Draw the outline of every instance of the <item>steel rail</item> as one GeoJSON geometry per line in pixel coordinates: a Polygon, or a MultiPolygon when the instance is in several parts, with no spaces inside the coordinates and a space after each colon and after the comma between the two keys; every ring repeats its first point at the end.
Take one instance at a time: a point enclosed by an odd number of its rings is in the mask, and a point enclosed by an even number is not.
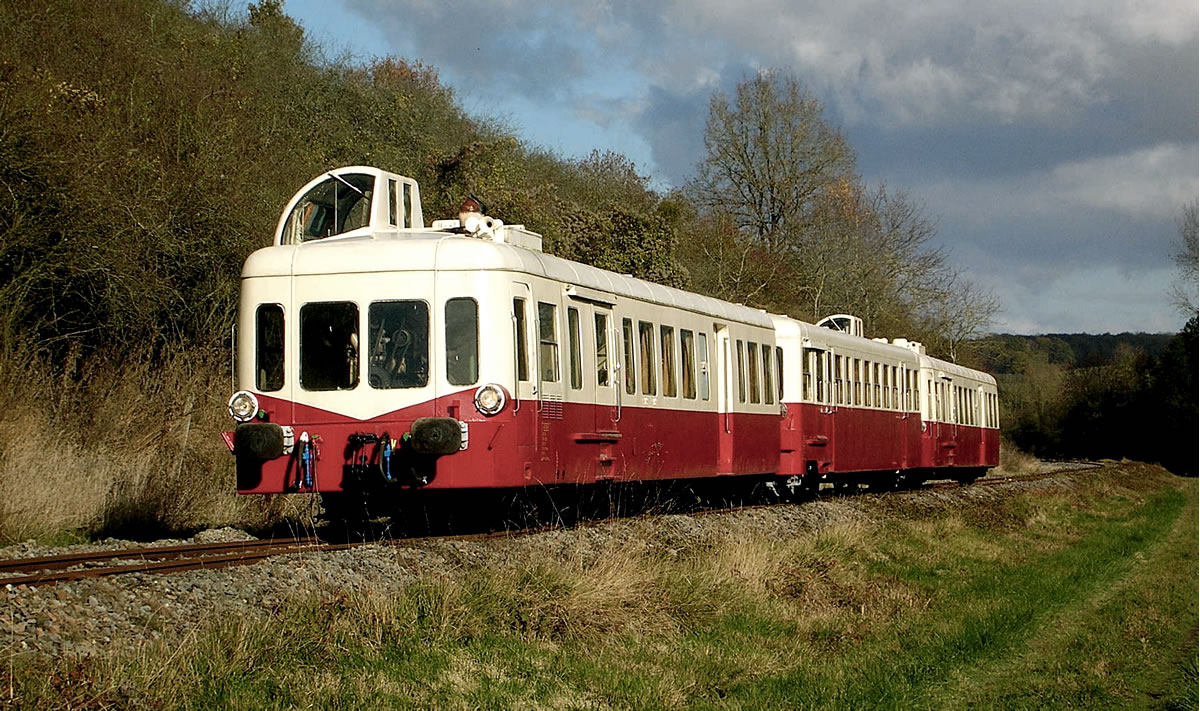
{"type": "Polygon", "coordinates": [[[299,539],[261,540],[192,544],[172,546],[155,546],[128,549],[86,552],[6,560],[0,560],[0,572],[36,572],[48,570],[59,570],[88,563],[97,563],[123,559],[174,559],[232,550],[241,551],[304,543],[311,544],[319,541],[315,538],[301,538],[299,539]]]}

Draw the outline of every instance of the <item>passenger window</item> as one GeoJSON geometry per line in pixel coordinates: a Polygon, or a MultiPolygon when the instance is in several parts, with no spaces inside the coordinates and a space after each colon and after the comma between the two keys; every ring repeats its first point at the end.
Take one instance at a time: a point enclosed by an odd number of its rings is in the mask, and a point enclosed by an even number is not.
{"type": "Polygon", "coordinates": [[[538,322],[539,334],[541,379],[545,382],[557,382],[559,378],[558,346],[556,322],[556,306],[550,303],[538,302],[538,322]]]}
{"type": "Polygon", "coordinates": [[[377,301],[370,305],[368,315],[368,382],[373,389],[384,389],[424,387],[428,382],[429,344],[429,310],[425,301],[377,301]]]}
{"type": "Polygon", "coordinates": [[[822,366],[822,353],[814,349],[804,349],[802,360],[802,400],[809,402],[822,402],[824,380],[822,366]]]}
{"type": "Polygon", "coordinates": [[[642,321],[638,321],[640,353],[642,383],[642,395],[656,395],[655,360],[653,324],[642,321]]]}
{"type": "Polygon", "coordinates": [[[853,381],[853,405],[862,405],[862,363],[861,359],[855,358],[852,365],[851,377],[853,381]]]}
{"type": "Polygon", "coordinates": [[[738,390],[739,402],[746,403],[746,387],[743,342],[739,339],[736,343],[737,359],[738,390]]]}
{"type": "Polygon", "coordinates": [[[478,303],[472,298],[454,298],[446,301],[445,312],[446,371],[448,381],[451,385],[462,386],[475,384],[478,379],[478,303]]]}
{"type": "Polygon", "coordinates": [[[402,187],[403,201],[403,226],[410,229],[413,225],[412,220],[412,186],[408,183],[404,183],[402,187]]]}
{"type": "Polygon", "coordinates": [[[594,313],[595,323],[595,340],[597,371],[597,386],[606,386],[610,385],[607,341],[608,331],[608,315],[603,313],[594,313]]]}
{"type": "Polygon", "coordinates": [[[624,357],[625,361],[625,374],[624,378],[626,394],[636,394],[636,383],[637,381],[633,329],[632,323],[630,319],[623,319],[622,325],[624,357]]]}
{"type": "Polygon", "coordinates": [[[666,326],[660,326],[660,342],[662,371],[663,395],[667,397],[677,397],[674,337],[674,328],[666,326]]]}
{"type": "Polygon", "coordinates": [[[760,403],[758,364],[758,345],[754,342],[747,342],[747,348],[749,397],[752,404],[760,403]]]}
{"type": "Polygon", "coordinates": [[[681,329],[680,334],[680,347],[682,362],[681,381],[683,398],[695,399],[697,394],[695,376],[695,346],[693,332],[689,330],[681,329]]]}
{"type": "Polygon", "coordinates": [[[526,319],[525,299],[520,298],[513,298],[513,310],[515,321],[515,352],[517,364],[517,374],[519,382],[529,380],[528,369],[528,362],[526,340],[526,319]]]}
{"type": "Polygon", "coordinates": [[[874,394],[874,403],[877,407],[881,405],[881,392],[880,367],[878,363],[872,363],[872,386],[874,394]]]}
{"type": "Polygon", "coordinates": [[[282,389],[284,381],[284,315],[282,306],[277,304],[264,304],[259,306],[256,312],[256,387],[261,392],[272,392],[282,389]]]}
{"type": "Polygon", "coordinates": [[[313,391],[343,390],[356,387],[359,375],[358,356],[358,306],[350,302],[320,302],[303,305],[300,314],[300,384],[303,389],[313,391]]]}
{"type": "Polygon", "coordinates": [[[399,207],[398,203],[397,182],[395,179],[388,179],[388,209],[389,225],[394,226],[398,226],[397,212],[399,207]]]}
{"type": "Polygon", "coordinates": [[[776,347],[775,351],[776,355],[776,367],[778,395],[778,401],[784,402],[784,374],[783,351],[782,347],[776,347]]]}
{"type": "Polygon", "coordinates": [[[775,392],[772,375],[771,350],[769,344],[762,344],[762,351],[763,381],[763,400],[765,404],[774,404],[774,392],[775,392]]]}
{"type": "Polygon", "coordinates": [[[702,400],[707,401],[710,397],[709,374],[709,358],[708,343],[706,334],[702,332],[698,336],[699,356],[700,392],[702,400]]]}
{"type": "Polygon", "coordinates": [[[570,369],[570,384],[573,389],[582,389],[581,339],[579,313],[575,307],[568,307],[568,329],[570,369]]]}
{"type": "Polygon", "coordinates": [[[833,375],[834,389],[834,398],[835,404],[843,404],[842,369],[842,356],[835,354],[833,363],[834,367],[833,375]]]}

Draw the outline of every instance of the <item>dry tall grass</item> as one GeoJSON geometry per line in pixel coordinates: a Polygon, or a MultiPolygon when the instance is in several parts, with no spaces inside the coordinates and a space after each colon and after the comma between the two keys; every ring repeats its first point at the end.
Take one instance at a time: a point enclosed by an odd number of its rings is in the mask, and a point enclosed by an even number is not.
{"type": "Polygon", "coordinates": [[[223,414],[228,385],[218,358],[183,354],[154,367],[144,363],[126,363],[119,367],[97,360],[66,372],[52,373],[33,361],[0,363],[0,542],[61,536],[70,532],[91,536],[118,534],[136,537],[186,531],[212,525],[266,525],[277,512],[275,502],[238,500],[233,493],[234,465],[217,433],[228,425],[223,414]]]}

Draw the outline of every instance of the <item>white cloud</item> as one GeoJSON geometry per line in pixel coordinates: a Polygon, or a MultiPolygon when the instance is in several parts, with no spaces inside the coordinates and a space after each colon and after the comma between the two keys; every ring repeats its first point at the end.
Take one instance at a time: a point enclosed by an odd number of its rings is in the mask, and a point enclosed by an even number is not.
{"type": "Polygon", "coordinates": [[[1165,287],[1173,276],[1168,268],[1138,272],[1127,272],[1113,265],[1087,269],[1073,269],[1063,264],[1054,270],[1039,270],[1035,278],[996,273],[971,275],[977,282],[993,291],[1006,305],[1005,313],[1000,314],[994,329],[998,332],[1024,333],[1085,332],[1097,333],[1130,331],[1159,332],[1175,332],[1182,326],[1178,314],[1171,308],[1165,287]]]}
{"type": "Polygon", "coordinates": [[[850,0],[834,4],[812,1],[760,0],[732,3],[722,0],[677,2],[664,9],[665,25],[683,30],[666,41],[687,42],[713,36],[730,46],[726,54],[707,57],[710,63],[721,63],[731,56],[754,56],[763,64],[790,67],[811,81],[850,120],[903,125],[985,118],[1006,122],[1022,117],[1044,118],[1088,107],[1107,99],[1103,83],[1123,70],[1122,53],[1127,43],[1158,43],[1177,45],[1196,40],[1197,6],[1184,0],[1131,0],[1097,3],[1092,0],[1012,0],[1002,3],[964,3],[958,0],[929,0],[918,3],[897,3],[880,0],[850,0]]]}
{"type": "Polygon", "coordinates": [[[970,225],[980,225],[1021,218],[1064,217],[1074,213],[1108,213],[1125,217],[1174,220],[1182,206],[1195,198],[1200,187],[1197,175],[1198,144],[1161,143],[1123,153],[1067,162],[1017,175],[963,180],[942,180],[914,187],[914,193],[927,196],[933,211],[970,225]]]}
{"type": "Polygon", "coordinates": [[[1114,211],[1133,216],[1174,217],[1183,204],[1194,199],[1200,186],[1197,179],[1197,145],[1164,144],[1122,154],[1062,164],[1052,169],[1051,180],[1056,192],[1067,201],[1083,207],[1114,211]]]}

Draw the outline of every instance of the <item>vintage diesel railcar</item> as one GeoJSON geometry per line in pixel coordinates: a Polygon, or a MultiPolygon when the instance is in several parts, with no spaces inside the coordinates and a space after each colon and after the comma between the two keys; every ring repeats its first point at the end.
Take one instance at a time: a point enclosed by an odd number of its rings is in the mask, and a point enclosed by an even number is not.
{"type": "Polygon", "coordinates": [[[995,382],[990,376],[928,357],[917,343],[867,340],[854,316],[835,316],[817,326],[543,254],[540,235],[482,214],[477,201],[467,201],[458,219],[424,224],[418,185],[411,179],[360,165],[329,172],[303,187],[284,209],[272,245],[249,256],[243,269],[235,370],[241,388],[228,402],[237,427],[224,436],[237,460],[237,487],[243,493],[366,491],[381,495],[405,489],[481,489],[639,480],[756,476],[802,488],[835,474],[864,472],[972,478],[998,462],[998,429],[995,382]]]}

